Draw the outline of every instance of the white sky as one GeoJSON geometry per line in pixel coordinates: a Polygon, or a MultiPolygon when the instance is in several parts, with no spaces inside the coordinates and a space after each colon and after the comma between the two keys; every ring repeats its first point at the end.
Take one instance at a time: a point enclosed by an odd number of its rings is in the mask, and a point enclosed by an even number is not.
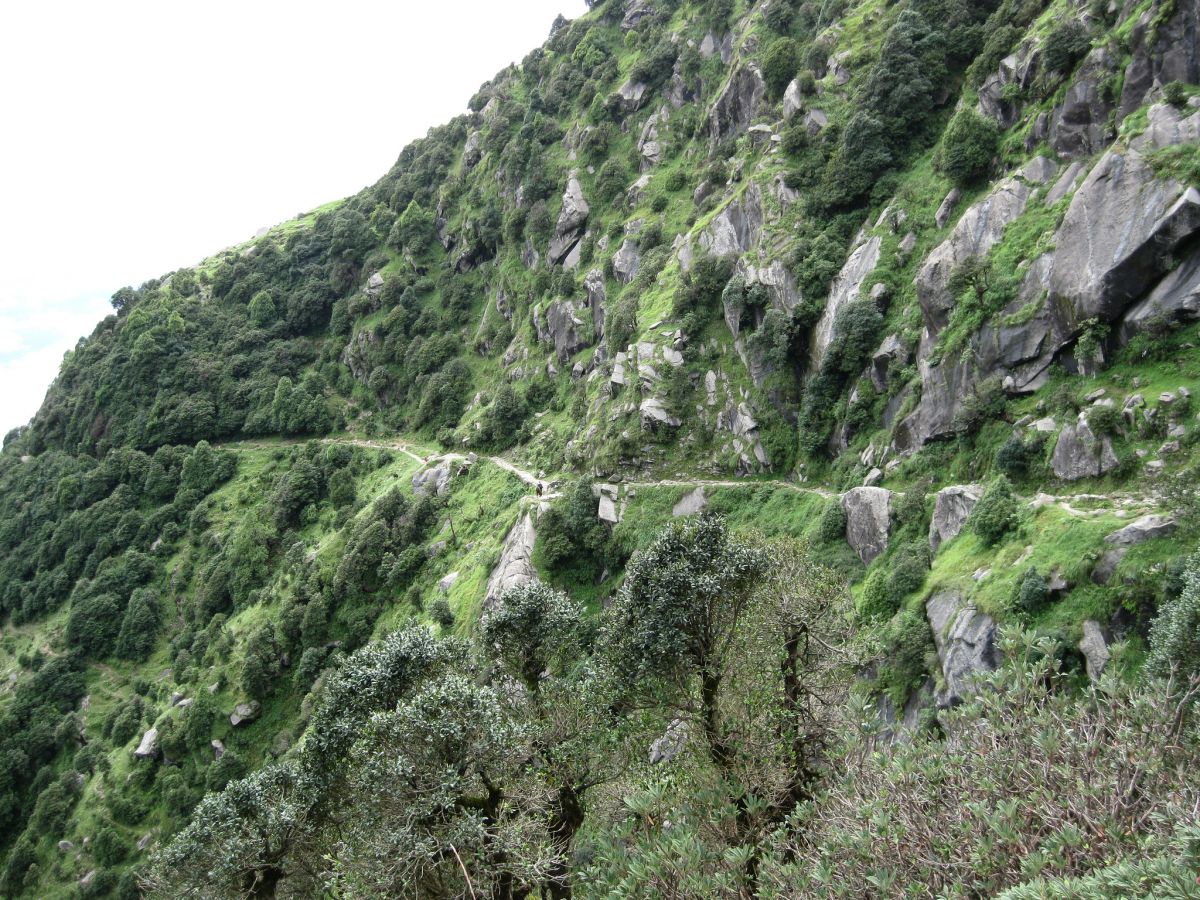
{"type": "Polygon", "coordinates": [[[34,414],[65,353],[109,311],[108,299],[114,291],[187,265],[324,202],[352,194],[384,174],[405,144],[460,112],[481,83],[546,40],[554,15],[579,16],[584,0],[446,0],[314,3],[303,0],[158,0],[154,2],[71,0],[0,3],[0,436],[34,414]]]}

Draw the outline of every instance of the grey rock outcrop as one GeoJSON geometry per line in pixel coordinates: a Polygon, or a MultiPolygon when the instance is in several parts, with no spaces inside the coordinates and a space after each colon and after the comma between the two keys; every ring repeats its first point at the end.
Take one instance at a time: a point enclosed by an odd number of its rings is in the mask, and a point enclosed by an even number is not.
{"type": "Polygon", "coordinates": [[[935,334],[945,326],[956,298],[952,296],[948,286],[952,272],[968,258],[985,255],[1001,238],[1005,227],[1023,213],[1033,192],[1032,187],[1017,178],[1005,178],[985,198],[968,209],[959,220],[949,237],[929,254],[916,275],[918,301],[927,327],[935,334]]]}
{"type": "MultiPolygon", "coordinates": [[[[1044,383],[1055,360],[1070,352],[1087,319],[1117,324],[1124,313],[1152,295],[1159,308],[1187,310],[1198,275],[1191,248],[1200,228],[1200,190],[1155,175],[1145,155],[1156,148],[1200,140],[1200,112],[1184,117],[1178,110],[1160,105],[1149,109],[1149,126],[1142,135],[1106,153],[1078,187],[1052,241],[1055,248],[1030,262],[1015,300],[969,339],[970,360],[952,357],[938,362],[931,356],[939,329],[944,326],[953,301],[946,286],[951,270],[968,255],[983,251],[998,239],[1003,225],[1023,209],[1031,189],[1022,179],[1006,179],[988,198],[999,202],[998,191],[1011,195],[1002,203],[991,202],[986,222],[963,227],[975,217],[973,206],[956,228],[969,252],[961,255],[946,243],[933,252],[918,275],[917,289],[927,327],[920,351],[921,399],[915,411],[895,429],[895,447],[903,452],[955,433],[955,417],[981,380],[996,377],[1010,393],[1030,392],[1044,383]],[[1008,324],[1003,319],[1029,307],[1035,310],[1008,324]],[[975,234],[992,237],[975,242],[975,234]]],[[[1100,447],[1098,469],[1111,470],[1114,458],[1100,447]]],[[[1128,332],[1152,316],[1153,306],[1142,308],[1128,332]]],[[[1072,433],[1063,450],[1071,449],[1072,433]]]]}
{"type": "Polygon", "coordinates": [[[1126,68],[1116,120],[1121,121],[1143,104],[1154,89],[1174,81],[1192,84],[1200,83],[1200,52],[1196,39],[1200,32],[1200,3],[1195,0],[1177,0],[1172,6],[1174,14],[1162,22],[1161,15],[1166,3],[1156,3],[1146,10],[1132,29],[1129,40],[1132,60],[1126,68]]]}
{"type": "Polygon", "coordinates": [[[451,478],[451,462],[443,460],[429,468],[424,469],[412,475],[412,487],[415,494],[434,494],[438,496],[444,495],[448,489],[451,478]]]}
{"type": "Polygon", "coordinates": [[[604,274],[600,269],[596,268],[588,272],[584,280],[584,289],[586,293],[588,305],[592,313],[594,331],[597,341],[603,340],[605,335],[605,314],[606,288],[604,274]]]}
{"type": "Polygon", "coordinates": [[[875,236],[865,240],[853,250],[829,287],[829,296],[819,319],[812,330],[810,353],[810,367],[813,372],[821,368],[821,361],[833,338],[834,325],[838,322],[838,314],[843,307],[858,299],[860,291],[880,260],[880,250],[884,240],[875,236]]]}
{"type": "Polygon", "coordinates": [[[1085,416],[1081,414],[1076,424],[1067,424],[1060,433],[1051,460],[1052,469],[1057,477],[1068,482],[1089,477],[1098,477],[1116,468],[1119,463],[1114,451],[1111,440],[1108,436],[1097,437],[1089,425],[1085,416]]]}
{"type": "Polygon", "coordinates": [[[649,430],[655,430],[661,427],[677,428],[681,425],[681,421],[666,410],[661,401],[652,396],[642,400],[639,409],[642,428],[649,430]]]}
{"type": "Polygon", "coordinates": [[[674,719],[668,726],[664,733],[652,743],[649,752],[649,762],[653,765],[671,761],[679,755],[685,748],[688,742],[689,734],[687,723],[680,719],[674,719]]]}
{"type": "Polygon", "coordinates": [[[677,518],[701,512],[708,505],[703,486],[699,486],[676,502],[672,510],[672,516],[677,518]]]}
{"type": "Polygon", "coordinates": [[[494,609],[507,590],[537,579],[536,572],[532,563],[532,556],[536,538],[536,531],[531,513],[525,513],[512,528],[506,537],[499,560],[488,581],[483,606],[485,610],[494,609]]]}
{"type": "Polygon", "coordinates": [[[622,84],[617,90],[617,94],[621,99],[623,112],[627,115],[639,110],[649,101],[650,95],[649,86],[643,82],[630,80],[622,84]]]}
{"type": "Polygon", "coordinates": [[[886,549],[890,532],[890,507],[891,491],[878,487],[856,487],[845,493],[840,500],[847,519],[846,532],[847,542],[866,566],[886,549]]]}
{"type": "Polygon", "coordinates": [[[897,362],[904,364],[909,361],[910,355],[899,335],[893,333],[885,338],[873,354],[869,373],[873,385],[878,392],[883,393],[887,391],[889,377],[893,364],[897,362]]]}
{"type": "Polygon", "coordinates": [[[653,15],[655,9],[648,0],[626,0],[624,15],[620,26],[622,31],[628,31],[636,29],[644,20],[653,15]]]}
{"type": "Polygon", "coordinates": [[[833,336],[838,312],[845,306],[859,298],[862,286],[878,264],[883,239],[875,235],[861,243],[853,250],[831,285],[824,309],[813,330],[810,347],[810,370],[817,371],[833,336]]]}
{"type": "Polygon", "coordinates": [[[709,115],[709,139],[715,145],[728,137],[743,133],[759,113],[766,93],[766,85],[757,64],[749,63],[737,69],[714,102],[709,115]]]}
{"type": "Polygon", "coordinates": [[[583,230],[590,214],[590,207],[585,198],[578,177],[573,173],[568,180],[568,184],[563,196],[563,203],[553,236],[550,242],[548,253],[550,261],[555,264],[562,264],[576,247],[583,235],[583,230]]]}
{"type": "Polygon", "coordinates": [[[635,277],[640,265],[641,258],[638,246],[635,240],[627,236],[619,249],[612,259],[613,272],[617,280],[627,286],[635,277]]]}
{"type": "Polygon", "coordinates": [[[158,742],[158,733],[157,729],[152,727],[144,733],[138,746],[133,752],[135,757],[140,758],[152,758],[157,756],[159,751],[158,742]]]}
{"type": "Polygon", "coordinates": [[[936,494],[934,511],[929,528],[929,542],[932,551],[936,553],[941,544],[953,539],[962,531],[974,507],[982,497],[983,491],[979,485],[962,485],[943,488],[936,494]]]}
{"type": "Polygon", "coordinates": [[[1098,622],[1089,619],[1082,624],[1083,636],[1078,646],[1086,661],[1086,670],[1090,680],[1094,683],[1100,679],[1109,661],[1111,656],[1103,630],[1098,622]]]}
{"type": "Polygon", "coordinates": [[[933,679],[927,679],[919,688],[910,694],[902,709],[898,714],[887,695],[881,695],[877,701],[877,710],[881,729],[872,739],[873,746],[878,747],[906,743],[921,730],[926,711],[936,708],[936,702],[933,679]]]}
{"type": "Polygon", "coordinates": [[[1150,514],[1141,517],[1124,527],[1106,536],[1104,540],[1107,544],[1124,547],[1131,547],[1150,540],[1169,537],[1176,530],[1177,524],[1172,516],[1157,514],[1150,514]]]}
{"type": "Polygon", "coordinates": [[[1110,140],[1110,118],[1114,105],[1104,86],[1116,69],[1116,63],[1105,47],[1099,47],[1092,50],[1084,60],[1067,90],[1063,100],[1052,112],[1050,118],[1050,144],[1062,158],[1075,158],[1089,156],[1106,146],[1110,140]]]}
{"type": "Polygon", "coordinates": [[[699,237],[700,247],[711,255],[730,256],[746,253],[756,245],[764,222],[763,206],[761,192],[757,184],[752,182],[738,198],[730,202],[713,220],[709,226],[699,237]]]}
{"type": "Polygon", "coordinates": [[[803,109],[804,104],[798,80],[794,78],[786,88],[783,98],[783,110],[785,120],[790,121],[803,109]]]}
{"type": "Polygon", "coordinates": [[[953,591],[943,591],[933,595],[926,603],[926,610],[942,669],[944,689],[937,698],[939,708],[948,708],[961,702],[973,692],[975,679],[998,669],[1002,657],[997,645],[998,629],[991,617],[972,606],[964,605],[960,594],[953,591]]]}
{"type": "Polygon", "coordinates": [[[550,303],[543,313],[539,310],[535,310],[534,323],[540,342],[552,344],[557,357],[561,363],[566,363],[574,354],[588,346],[581,333],[584,322],[579,318],[577,309],[572,301],[559,299],[550,303]]]}

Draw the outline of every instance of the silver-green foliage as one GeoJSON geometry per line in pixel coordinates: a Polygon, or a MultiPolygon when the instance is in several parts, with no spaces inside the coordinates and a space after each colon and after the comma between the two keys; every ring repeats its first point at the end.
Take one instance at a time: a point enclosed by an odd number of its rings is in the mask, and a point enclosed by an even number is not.
{"type": "Polygon", "coordinates": [[[1151,627],[1150,636],[1150,651],[1147,661],[1147,669],[1156,674],[1165,676],[1173,671],[1182,676],[1200,672],[1200,553],[1190,557],[1185,573],[1183,589],[1179,596],[1164,603],[1151,627]]]}

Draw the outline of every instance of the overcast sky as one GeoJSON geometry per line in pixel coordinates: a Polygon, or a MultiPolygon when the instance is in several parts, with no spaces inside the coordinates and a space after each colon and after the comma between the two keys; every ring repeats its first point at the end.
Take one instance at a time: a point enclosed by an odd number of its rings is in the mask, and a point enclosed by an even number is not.
{"type": "Polygon", "coordinates": [[[38,0],[0,3],[0,369],[0,436],[33,416],[66,351],[107,313],[112,292],[187,265],[322,203],[354,193],[383,175],[406,143],[460,112],[481,83],[543,42],[557,13],[573,18],[584,12],[584,0],[451,0],[315,3],[292,0],[156,2],[38,0]]]}

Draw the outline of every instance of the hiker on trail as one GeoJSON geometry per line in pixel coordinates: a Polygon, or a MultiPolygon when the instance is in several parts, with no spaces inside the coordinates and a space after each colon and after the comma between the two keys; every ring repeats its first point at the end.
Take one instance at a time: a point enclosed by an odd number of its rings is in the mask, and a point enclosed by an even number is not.
{"type": "Polygon", "coordinates": [[[537,497],[541,497],[543,493],[543,486],[541,482],[538,482],[536,489],[536,493],[537,497]]]}

